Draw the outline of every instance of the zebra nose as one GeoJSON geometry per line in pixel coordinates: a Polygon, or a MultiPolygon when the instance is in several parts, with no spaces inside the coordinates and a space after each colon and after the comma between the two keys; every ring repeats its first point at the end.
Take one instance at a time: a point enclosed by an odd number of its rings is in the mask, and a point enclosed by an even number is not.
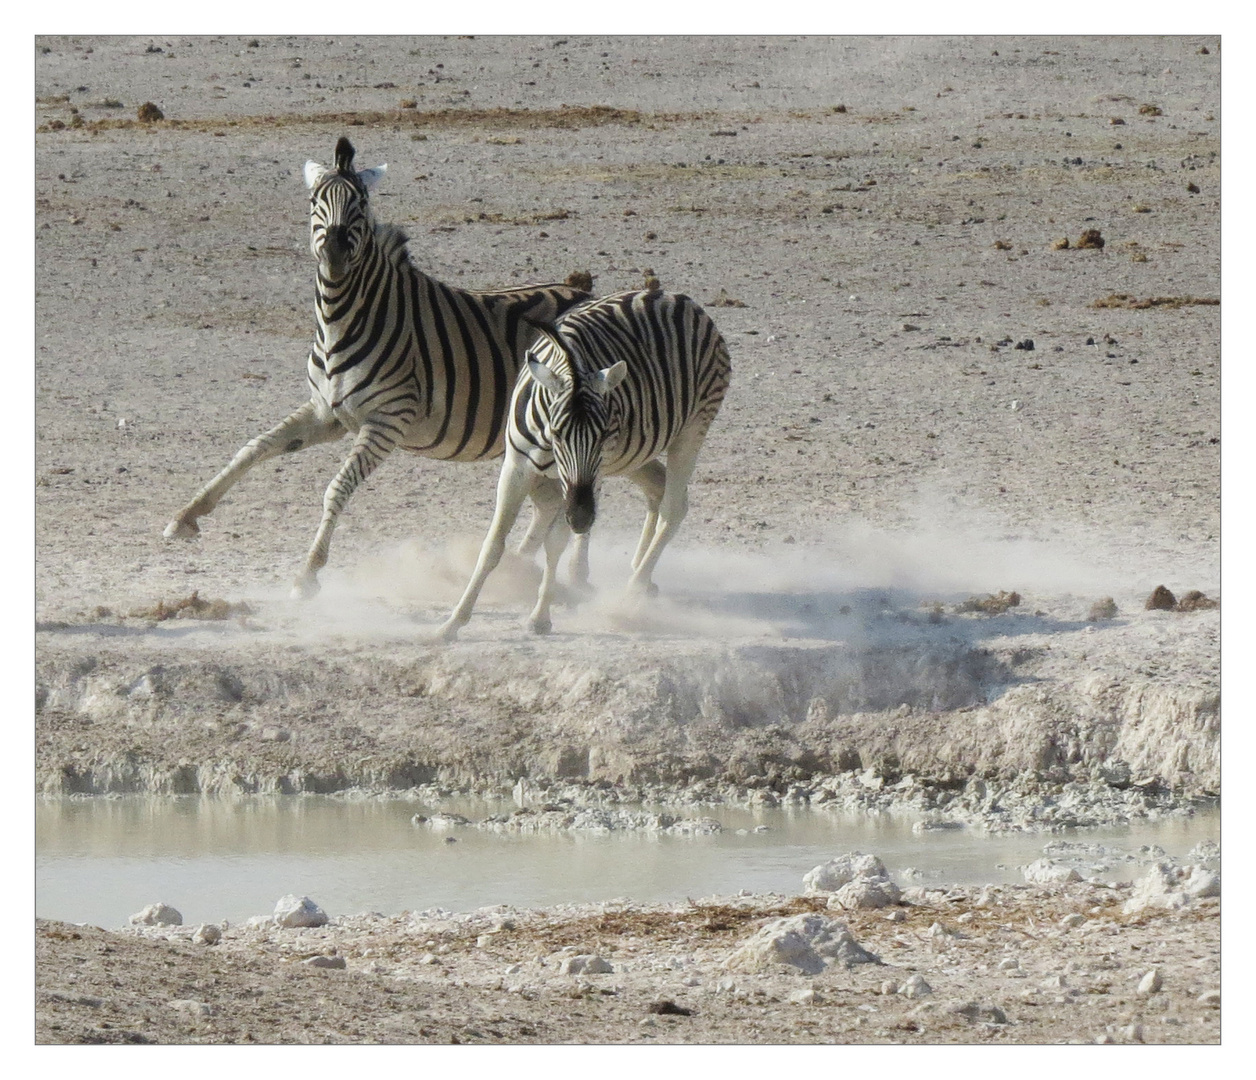
{"type": "Polygon", "coordinates": [[[594,522],[596,514],[596,506],[592,486],[574,488],[567,499],[566,515],[568,523],[574,533],[579,534],[585,533],[590,529],[594,522]]]}

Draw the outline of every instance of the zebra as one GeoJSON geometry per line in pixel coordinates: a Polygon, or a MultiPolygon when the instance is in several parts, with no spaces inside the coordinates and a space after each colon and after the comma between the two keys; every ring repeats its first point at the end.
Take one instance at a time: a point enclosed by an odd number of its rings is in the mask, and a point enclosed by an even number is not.
{"type": "Polygon", "coordinates": [[[625,475],[643,491],[648,511],[632,563],[629,591],[653,595],[652,573],[664,548],[676,532],[688,509],[687,489],[701,446],[729,386],[730,362],[727,346],[707,313],[689,297],[649,288],[584,302],[538,332],[512,397],[494,515],[470,582],[452,614],[436,633],[436,640],[453,641],[470,618],[483,583],[500,560],[506,539],[526,495],[534,500],[534,528],[542,532],[546,558],[539,594],[527,623],[534,633],[548,633],[556,564],[571,532],[586,534],[596,518],[596,489],[601,475],[625,475]]]}
{"type": "MultiPolygon", "coordinates": [[[[317,330],[306,368],[311,398],[273,428],[249,441],[164,529],[165,538],[197,536],[199,518],[212,512],[227,490],[252,467],[275,456],[354,435],[353,446],[325,493],[320,524],[292,594],[307,598],[318,591],[317,573],[327,562],[331,533],[353,492],[395,448],[447,461],[480,461],[500,455],[509,400],[526,347],[536,332],[532,322],[550,320],[591,296],[585,289],[555,283],[503,291],[476,293],[448,286],[421,272],[410,259],[407,236],[399,227],[375,223],[367,200],[387,168],[353,169],[354,146],[343,136],[336,143],[333,168],[308,160],[303,176],[310,193],[310,248],[318,263],[316,293],[317,330]]],[[[521,551],[531,555],[543,539],[534,529],[525,538],[521,551]]],[[[587,549],[579,549],[573,578],[583,574],[587,586],[587,549]]]]}

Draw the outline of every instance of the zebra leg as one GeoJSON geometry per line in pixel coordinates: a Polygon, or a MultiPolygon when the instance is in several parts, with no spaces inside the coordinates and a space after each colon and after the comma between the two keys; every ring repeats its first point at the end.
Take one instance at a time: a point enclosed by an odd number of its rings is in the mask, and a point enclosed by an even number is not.
{"type": "Polygon", "coordinates": [[[561,490],[557,482],[546,482],[537,486],[532,494],[535,507],[534,522],[548,521],[550,527],[546,530],[544,543],[546,558],[536,604],[528,619],[528,627],[534,634],[547,634],[551,628],[550,608],[552,603],[558,562],[568,542],[569,530],[565,520],[560,520],[563,503],[561,490]]]}
{"type": "Polygon", "coordinates": [[[667,472],[662,462],[654,459],[634,472],[627,474],[628,478],[642,490],[647,502],[647,511],[640,540],[632,561],[631,567],[635,571],[640,565],[656,532],[660,505],[665,491],[667,472]]]}
{"type": "Polygon", "coordinates": [[[704,427],[681,432],[668,449],[665,486],[659,509],[657,527],[629,582],[629,591],[651,595],[657,594],[657,588],[651,580],[653,571],[664,548],[675,534],[688,510],[687,490],[706,431],[704,427]]]}
{"type": "Polygon", "coordinates": [[[295,580],[292,592],[293,597],[299,599],[310,598],[319,591],[317,573],[327,562],[331,536],[340,514],[358,486],[366,480],[396,445],[392,431],[382,427],[368,419],[360,429],[349,454],[325,492],[323,513],[314,541],[308,554],[305,566],[295,580]]]}
{"type": "Polygon", "coordinates": [[[590,584],[589,559],[589,545],[592,529],[584,533],[576,535],[573,553],[569,560],[568,572],[569,582],[575,592],[586,597],[593,595],[596,591],[590,584]]]}
{"type": "Polygon", "coordinates": [[[436,633],[436,640],[451,642],[455,640],[461,627],[468,622],[485,580],[499,562],[504,551],[507,536],[517,517],[523,501],[533,488],[538,475],[525,458],[508,445],[498,485],[496,504],[493,519],[485,539],[472,577],[462,597],[447,620],[436,633]]]}
{"type": "Polygon", "coordinates": [[[314,401],[309,401],[269,431],[254,438],[238,451],[229,464],[196,494],[194,499],[182,509],[163,531],[165,538],[191,538],[199,533],[198,519],[212,512],[224,494],[252,467],[282,453],[291,453],[309,446],[337,440],[348,432],[335,418],[319,418],[314,401]]]}

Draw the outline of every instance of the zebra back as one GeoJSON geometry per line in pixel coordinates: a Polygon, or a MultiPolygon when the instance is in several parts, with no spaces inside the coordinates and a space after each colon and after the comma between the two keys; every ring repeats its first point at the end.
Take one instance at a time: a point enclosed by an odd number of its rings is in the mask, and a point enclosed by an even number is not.
{"type": "Polygon", "coordinates": [[[729,383],[730,361],[726,343],[706,312],[688,296],[652,290],[638,290],[585,302],[567,311],[532,347],[529,355],[555,373],[566,389],[557,393],[542,387],[526,368],[520,376],[512,405],[508,435],[512,445],[544,470],[553,459],[553,442],[569,427],[571,416],[606,428],[600,471],[613,474],[634,470],[664,452],[684,429],[703,436],[722,404],[729,383]],[[626,369],[621,381],[605,395],[604,420],[599,419],[597,379],[622,361],[626,369]]]}

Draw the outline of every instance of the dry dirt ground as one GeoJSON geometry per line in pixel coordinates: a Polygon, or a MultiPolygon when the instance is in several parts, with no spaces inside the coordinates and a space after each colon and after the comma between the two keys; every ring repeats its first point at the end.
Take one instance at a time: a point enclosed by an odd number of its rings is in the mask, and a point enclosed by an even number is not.
{"type": "MultiPolygon", "coordinates": [[[[36,783],[43,794],[393,790],[435,783],[464,791],[531,782],[605,791],[809,794],[833,777],[866,777],[889,790],[906,777],[929,809],[961,789],[973,820],[991,817],[986,784],[1047,805],[1065,788],[1082,820],[1113,820],[1220,794],[1219,610],[1143,610],[1155,586],[1220,600],[1220,43],[1214,38],[39,38],[36,42],[36,783]],[[345,443],[323,446],[257,468],[205,519],[197,542],[163,541],[164,524],[240,446],[304,400],[312,282],[301,168],[348,134],[362,164],[389,163],[376,214],[407,229],[418,266],[442,280],[477,289],[591,273],[598,293],[640,286],[647,270],[706,305],[731,345],[734,384],[699,461],[684,529],[660,565],[658,603],[632,607],[618,598],[641,509],[634,491],[609,481],[593,541],[595,600],[556,612],[553,636],[531,639],[520,626],[536,576],[529,566],[503,567],[456,646],[426,642],[461,589],[491,513],[497,466],[390,459],[357,494],[337,530],[321,596],[305,606],[287,598],[345,443]],[[1003,593],[1020,603],[965,610],[967,599],[1003,593]]],[[[749,1016],[764,1017],[763,1038],[1060,1041],[1139,1021],[1147,1041],[1216,1039],[1215,1018],[1132,1019],[1124,979],[1169,920],[1189,962],[1210,963],[1218,922],[1213,913],[1103,929],[1104,948],[1122,957],[1111,1020],[1079,1032],[1076,1007],[1025,1008],[993,1034],[967,1020],[853,1011],[732,997],[641,1030],[642,1005],[669,986],[586,992],[559,1024],[541,997],[488,1006],[476,979],[430,973],[453,1010],[428,1026],[345,1019],[320,1028],[301,1007],[258,1010],[257,979],[288,1002],[381,1010],[430,992],[352,961],[348,973],[275,966],[285,943],[232,939],[210,951],[53,926],[39,929],[40,1039],[63,1041],[128,1030],[159,1039],[459,1038],[467,1023],[501,1041],[752,1038],[749,1016]],[[138,986],[152,969],[214,991],[211,1018],[148,1008],[138,986]],[[118,1023],[65,998],[73,972],[111,986],[74,992],[120,1009],[118,1023]]],[[[1018,895],[1012,926],[1054,924],[1060,900],[1018,895]]],[[[861,970],[858,985],[825,988],[828,1005],[876,992],[861,970]]],[[[1093,935],[1074,938],[1082,969],[1100,977],[1093,935]]]]}

